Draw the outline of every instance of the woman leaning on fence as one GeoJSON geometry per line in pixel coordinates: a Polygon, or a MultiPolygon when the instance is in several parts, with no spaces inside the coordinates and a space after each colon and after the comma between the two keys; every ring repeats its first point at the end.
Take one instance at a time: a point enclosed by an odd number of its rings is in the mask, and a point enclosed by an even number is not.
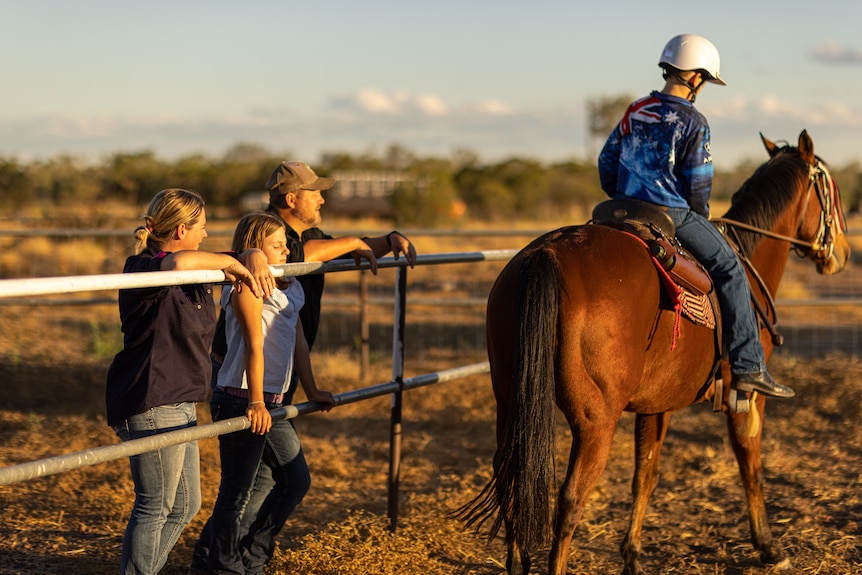
{"type": "MultiPolygon", "coordinates": [[[[208,393],[211,367],[209,352],[216,321],[212,283],[178,286],[151,287],[119,290],[119,306],[123,335],[123,349],[114,357],[107,374],[106,397],[108,423],[123,441],[196,425],[195,402],[205,401],[208,393]]],[[[123,539],[120,572],[124,574],[156,574],[165,564],[170,551],[201,505],[198,443],[194,441],[130,457],[130,467],[135,489],[135,500],[123,539]]],[[[180,189],[167,189],[158,193],[149,204],[144,225],[134,230],[137,241],[134,255],[126,259],[124,273],[170,270],[222,270],[228,280],[258,296],[271,295],[274,280],[263,253],[258,250],[238,255],[198,251],[200,244],[207,237],[204,201],[196,192],[180,189]]]]}

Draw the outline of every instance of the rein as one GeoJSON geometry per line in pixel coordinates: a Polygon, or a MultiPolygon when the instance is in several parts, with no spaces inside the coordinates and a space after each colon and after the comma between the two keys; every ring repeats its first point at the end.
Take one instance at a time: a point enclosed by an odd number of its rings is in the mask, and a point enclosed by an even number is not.
{"type": "MultiPolygon", "coordinates": [[[[786,241],[792,244],[808,248],[813,250],[817,244],[803,241],[793,237],[780,234],[741,222],[736,220],[725,218],[715,218],[710,220],[712,223],[725,224],[733,228],[738,228],[758,233],[761,235],[775,239],[786,241]]],[[[719,228],[724,233],[723,226],[719,228]]]]}
{"type": "Polygon", "coordinates": [[[750,273],[766,301],[766,309],[754,295],[753,290],[750,299],[756,312],[769,332],[774,345],[779,346],[783,345],[783,337],[776,329],[778,322],[777,311],[773,297],[761,276],[746,253],[742,250],[742,246],[734,226],[729,230],[725,229],[724,223],[739,224],[739,227],[744,227],[763,234],[782,239],[787,237],[731,220],[718,219],[720,232],[728,238],[728,242],[738,255],[743,265],[750,273]]]}

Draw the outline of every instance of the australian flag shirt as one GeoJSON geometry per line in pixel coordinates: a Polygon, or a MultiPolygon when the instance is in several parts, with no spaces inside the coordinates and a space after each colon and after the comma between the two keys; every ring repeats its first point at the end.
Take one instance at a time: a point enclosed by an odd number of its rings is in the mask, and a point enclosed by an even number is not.
{"type": "Polygon", "coordinates": [[[689,208],[705,217],[709,217],[709,201],[714,171],[710,149],[710,130],[705,117],[686,99],[653,91],[650,95],[632,103],[617,126],[610,135],[599,156],[598,167],[602,189],[614,199],[633,198],[668,207],[689,208]]]}

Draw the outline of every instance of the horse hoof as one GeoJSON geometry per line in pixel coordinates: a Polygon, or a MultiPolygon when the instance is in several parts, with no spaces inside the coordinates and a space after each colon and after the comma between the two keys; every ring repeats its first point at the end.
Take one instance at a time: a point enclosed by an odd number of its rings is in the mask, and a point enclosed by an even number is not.
{"type": "Polygon", "coordinates": [[[785,558],[780,561],[772,566],[772,572],[785,572],[792,571],[793,568],[792,563],[789,558],[785,558]]]}

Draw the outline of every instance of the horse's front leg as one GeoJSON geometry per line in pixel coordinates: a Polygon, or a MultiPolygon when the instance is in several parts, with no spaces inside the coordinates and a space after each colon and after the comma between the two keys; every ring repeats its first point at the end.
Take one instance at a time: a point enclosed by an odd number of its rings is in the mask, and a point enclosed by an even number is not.
{"type": "Polygon", "coordinates": [[[752,545],[759,551],[761,561],[767,564],[774,564],[776,570],[790,570],[793,566],[784,553],[774,542],[767,516],[763,487],[764,483],[761,454],[761,435],[765,401],[765,397],[761,396],[756,399],[749,413],[735,414],[728,413],[728,429],[731,442],[738,464],[743,485],[747,497],[752,545]]]}
{"type": "Polygon", "coordinates": [[[644,575],[644,571],[640,563],[642,548],[641,542],[642,526],[649,500],[656,487],[658,480],[658,470],[660,450],[667,433],[670,413],[647,415],[637,414],[635,426],[635,468],[632,483],[633,504],[628,529],[620,548],[624,562],[623,575],[644,575]]]}

